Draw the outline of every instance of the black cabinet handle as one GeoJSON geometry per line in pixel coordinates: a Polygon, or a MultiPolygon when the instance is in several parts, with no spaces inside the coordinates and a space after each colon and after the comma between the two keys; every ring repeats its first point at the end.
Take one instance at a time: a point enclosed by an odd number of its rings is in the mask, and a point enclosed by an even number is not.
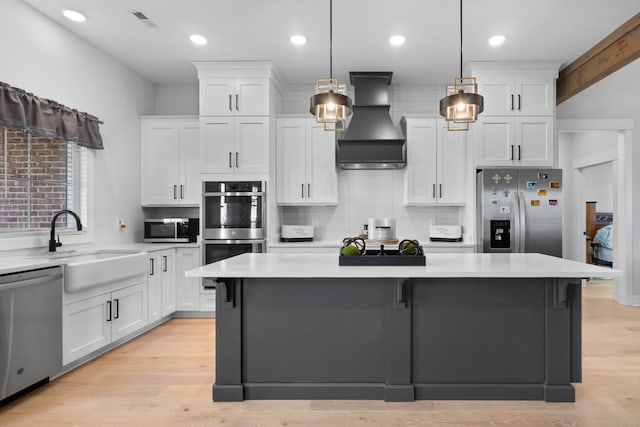
{"type": "Polygon", "coordinates": [[[229,94],[229,111],[233,111],[232,106],[232,96],[233,95],[229,94]]]}
{"type": "Polygon", "coordinates": [[[240,95],[236,94],[236,111],[239,111],[239,96],[240,95]]]}
{"type": "Polygon", "coordinates": [[[522,95],[518,94],[518,111],[522,110],[521,109],[521,96],[522,95]]]}
{"type": "Polygon", "coordinates": [[[229,152],[229,168],[230,168],[234,167],[232,165],[232,152],[229,152]]]}
{"type": "Polygon", "coordinates": [[[511,147],[511,151],[510,160],[514,160],[514,145],[509,146],[511,147]]]}
{"type": "Polygon", "coordinates": [[[153,276],[155,273],[155,259],[153,258],[151,258],[149,259],[150,263],[150,276],[153,276]]]}
{"type": "Polygon", "coordinates": [[[521,160],[521,145],[518,145],[518,160],[521,160]]]}
{"type": "Polygon", "coordinates": [[[310,188],[310,183],[308,183],[307,192],[307,197],[309,198],[311,197],[310,188]]]}
{"type": "Polygon", "coordinates": [[[237,169],[239,166],[239,154],[237,151],[235,154],[235,165],[237,169]]]}
{"type": "Polygon", "coordinates": [[[168,269],[168,260],[167,256],[163,256],[163,264],[164,262],[163,270],[165,273],[168,269]]]}
{"type": "Polygon", "coordinates": [[[109,299],[109,301],[107,301],[107,322],[110,322],[112,319],[112,303],[109,299]]]}
{"type": "Polygon", "coordinates": [[[181,184],[180,187],[180,199],[184,199],[184,185],[181,184]]]}
{"type": "Polygon", "coordinates": [[[302,183],[301,186],[301,198],[304,198],[304,183],[302,183]]]}
{"type": "Polygon", "coordinates": [[[442,184],[439,184],[439,198],[442,198],[442,184]]]}
{"type": "Polygon", "coordinates": [[[173,188],[173,198],[176,199],[177,199],[177,185],[174,185],[173,188]]]}
{"type": "Polygon", "coordinates": [[[119,317],[119,299],[114,299],[115,309],[115,314],[114,319],[118,319],[119,317]]]}
{"type": "Polygon", "coordinates": [[[432,198],[436,199],[436,184],[432,184],[432,198]]]}
{"type": "Polygon", "coordinates": [[[515,95],[511,94],[511,111],[515,110],[514,109],[514,96],[515,95]]]}

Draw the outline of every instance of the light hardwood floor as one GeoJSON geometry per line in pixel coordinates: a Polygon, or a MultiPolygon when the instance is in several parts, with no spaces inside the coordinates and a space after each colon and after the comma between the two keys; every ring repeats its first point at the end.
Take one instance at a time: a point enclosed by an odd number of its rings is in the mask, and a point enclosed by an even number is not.
{"type": "Polygon", "coordinates": [[[577,385],[577,403],[552,403],[521,401],[421,401],[407,403],[387,403],[380,401],[247,401],[239,403],[212,403],[211,386],[214,381],[214,319],[174,319],[159,327],[0,409],[0,426],[243,426],[386,426],[401,425],[424,426],[557,426],[640,426],[640,308],[624,307],[612,301],[610,282],[591,282],[583,291],[583,383],[577,385]]]}

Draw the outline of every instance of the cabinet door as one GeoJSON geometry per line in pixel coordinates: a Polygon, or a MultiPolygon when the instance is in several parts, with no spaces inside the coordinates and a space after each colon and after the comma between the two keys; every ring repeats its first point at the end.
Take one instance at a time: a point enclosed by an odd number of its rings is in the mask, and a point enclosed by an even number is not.
{"type": "Polygon", "coordinates": [[[236,115],[249,116],[265,116],[269,115],[269,100],[268,96],[269,88],[269,82],[265,79],[237,79],[235,83],[235,92],[233,101],[236,115]]]}
{"type": "Polygon", "coordinates": [[[516,114],[523,115],[552,116],[555,112],[555,81],[551,78],[543,78],[532,76],[525,76],[517,79],[515,84],[516,92],[516,114]]]}
{"type": "Polygon", "coordinates": [[[553,166],[554,156],[554,121],[553,117],[543,117],[520,117],[516,118],[516,159],[521,166],[553,166]]]}
{"type": "Polygon", "coordinates": [[[180,201],[181,205],[200,206],[201,196],[200,161],[199,159],[200,155],[199,122],[185,123],[182,129],[181,148],[181,168],[180,201]]]}
{"type": "Polygon", "coordinates": [[[235,115],[235,110],[234,106],[235,98],[235,79],[200,79],[200,116],[231,116],[235,115]]]}
{"type": "Polygon", "coordinates": [[[235,154],[234,141],[234,120],[230,117],[201,117],[200,122],[200,161],[202,173],[232,173],[234,169],[233,163],[235,154]]]}
{"type": "Polygon", "coordinates": [[[306,119],[279,119],[277,123],[276,136],[276,181],[277,189],[276,199],[278,204],[291,205],[304,204],[306,191],[305,163],[306,155],[306,119]]]}
{"type": "Polygon", "coordinates": [[[149,323],[159,320],[162,316],[162,292],[161,288],[162,284],[161,279],[161,252],[151,252],[149,258],[148,283],[148,319],[149,323]]]}
{"type": "Polygon", "coordinates": [[[111,293],[112,307],[112,340],[115,341],[128,335],[144,327],[147,323],[147,283],[141,283],[111,293]]]}
{"type": "Polygon", "coordinates": [[[200,299],[201,279],[196,277],[185,277],[185,271],[195,268],[201,265],[200,260],[200,252],[199,248],[176,248],[177,259],[176,264],[176,292],[177,304],[176,309],[179,311],[199,311],[200,299]]]}
{"type": "Polygon", "coordinates": [[[437,178],[438,184],[437,193],[437,204],[460,205],[466,203],[466,172],[467,174],[466,138],[467,132],[455,131],[448,131],[446,122],[439,121],[438,149],[437,164],[437,178]]]}
{"type": "Polygon", "coordinates": [[[234,132],[234,136],[235,148],[233,158],[233,163],[236,172],[245,173],[269,173],[269,117],[238,117],[235,119],[234,132]]]}
{"type": "Polygon", "coordinates": [[[437,147],[437,128],[435,120],[420,120],[407,120],[407,164],[405,173],[404,198],[405,205],[419,205],[432,204],[436,203],[437,147]]]}
{"type": "Polygon", "coordinates": [[[169,315],[175,311],[176,307],[176,267],[175,250],[167,250],[162,251],[161,262],[161,271],[162,281],[161,279],[162,308],[161,313],[162,317],[169,315]]]}
{"type": "Polygon", "coordinates": [[[110,294],[105,294],[63,306],[63,365],[68,364],[101,348],[111,343],[111,322],[112,318],[111,311],[110,294]]]}
{"type": "Polygon", "coordinates": [[[476,164],[479,166],[512,166],[514,162],[516,147],[515,136],[514,131],[515,121],[513,117],[481,117],[473,126],[473,133],[475,138],[476,154],[476,164]]]}
{"type": "Polygon", "coordinates": [[[180,179],[180,134],[179,125],[174,122],[152,122],[142,122],[141,149],[142,168],[141,173],[141,185],[142,205],[174,205],[179,203],[178,187],[180,179]]]}
{"type": "Polygon", "coordinates": [[[306,120],[307,125],[306,138],[306,195],[308,204],[327,205],[337,205],[338,201],[336,161],[335,152],[336,147],[335,136],[335,132],[325,131],[324,126],[317,123],[313,120],[306,120]]]}
{"type": "Polygon", "coordinates": [[[514,91],[514,79],[506,76],[500,76],[492,78],[483,77],[478,79],[478,91],[484,98],[484,107],[483,116],[499,116],[512,115],[516,107],[516,99],[514,91]]]}

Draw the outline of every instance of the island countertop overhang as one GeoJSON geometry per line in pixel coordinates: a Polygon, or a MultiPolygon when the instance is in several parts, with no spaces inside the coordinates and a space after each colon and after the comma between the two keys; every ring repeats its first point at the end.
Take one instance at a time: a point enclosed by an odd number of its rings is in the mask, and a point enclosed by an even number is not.
{"type": "Polygon", "coordinates": [[[337,254],[313,253],[246,253],[187,271],[186,277],[233,278],[269,277],[274,278],[452,278],[458,277],[497,278],[503,277],[518,278],[537,278],[541,277],[572,278],[614,277],[623,275],[622,271],[535,253],[501,254],[472,254],[448,253],[428,254],[426,258],[426,266],[339,266],[337,254]]]}

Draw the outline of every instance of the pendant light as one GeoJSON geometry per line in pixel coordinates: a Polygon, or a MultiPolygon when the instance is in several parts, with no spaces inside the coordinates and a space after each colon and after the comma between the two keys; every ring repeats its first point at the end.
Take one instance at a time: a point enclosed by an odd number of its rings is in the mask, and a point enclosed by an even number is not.
{"type": "Polygon", "coordinates": [[[462,0],[460,2],[460,77],[455,77],[452,85],[447,85],[447,96],[440,100],[440,114],[446,119],[449,131],[460,130],[469,130],[469,123],[475,122],[479,113],[483,112],[483,97],[477,93],[477,85],[475,77],[463,77],[462,34],[462,0]]]}
{"type": "Polygon", "coordinates": [[[316,89],[317,93],[310,98],[310,110],[311,114],[315,115],[317,123],[323,123],[325,131],[340,131],[345,129],[345,120],[352,112],[352,101],[348,96],[344,95],[344,88],[339,85],[338,79],[333,78],[332,59],[332,0],[330,0],[330,67],[329,78],[321,79],[317,81],[316,89]]]}

